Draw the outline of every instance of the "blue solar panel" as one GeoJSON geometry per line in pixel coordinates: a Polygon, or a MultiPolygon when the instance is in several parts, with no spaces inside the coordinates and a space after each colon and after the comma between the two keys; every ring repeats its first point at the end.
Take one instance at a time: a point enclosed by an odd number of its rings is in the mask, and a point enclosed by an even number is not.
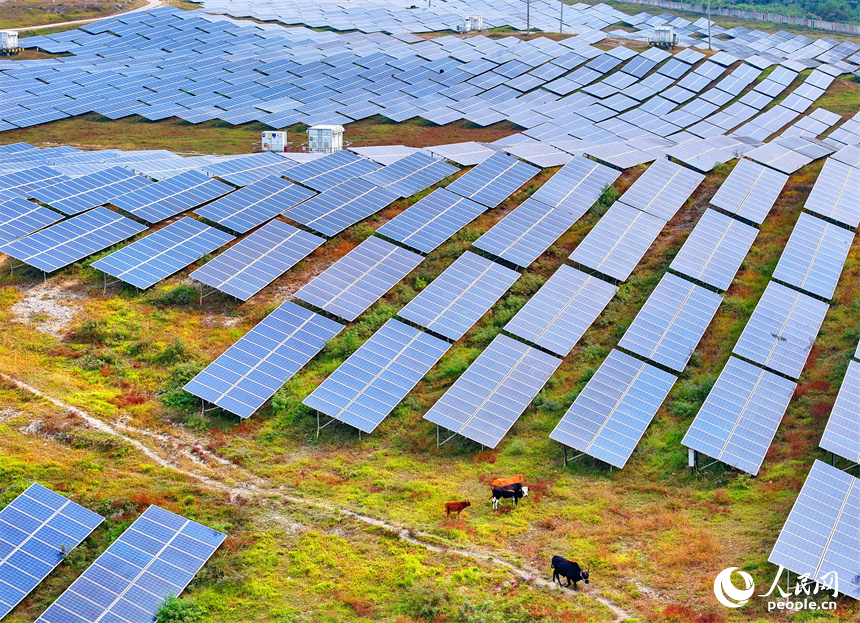
{"type": "Polygon", "coordinates": [[[274,220],[241,241],[192,273],[190,277],[239,299],[245,301],[265,287],[325,242],[324,239],[289,225],[279,220],[274,220]]]}
{"type": "Polygon", "coordinates": [[[461,338],[519,278],[519,273],[490,260],[467,251],[452,264],[416,297],[411,300],[397,315],[455,341],[461,338]]]}
{"type": "Polygon", "coordinates": [[[212,177],[217,177],[222,180],[238,186],[245,186],[256,182],[266,177],[279,176],[289,169],[295,167],[296,163],[273,152],[262,152],[231,159],[198,169],[212,177]]]}
{"type": "Polygon", "coordinates": [[[179,595],[226,538],[224,534],[155,506],[151,506],[111,544],[108,548],[38,619],[38,623],[151,623],[161,605],[171,594],[179,595]]]}
{"type": "Polygon", "coordinates": [[[70,179],[69,177],[64,175],[57,170],[49,167],[39,166],[0,176],[0,191],[7,190],[11,190],[17,193],[25,194],[31,190],[39,187],[70,179]]]}
{"type": "Polygon", "coordinates": [[[504,436],[512,427],[560,364],[562,360],[500,334],[493,341],[470,366],[466,371],[423,417],[429,421],[491,448],[495,448],[504,436]]]}
{"type": "Polygon", "coordinates": [[[59,221],[62,217],[57,213],[28,201],[22,197],[14,197],[5,201],[0,201],[0,247],[4,244],[25,236],[59,221]]]}
{"type": "Polygon", "coordinates": [[[93,263],[92,267],[144,290],[202,257],[233,240],[232,236],[188,217],[183,218],[93,263]]]}
{"type": "Polygon", "coordinates": [[[235,344],[228,349],[184,387],[186,391],[243,418],[248,418],[257,410],[291,377],[313,358],[342,328],[340,324],[288,301],[282,304],[235,344]]]}
{"type": "Polygon", "coordinates": [[[614,349],[577,397],[563,418],[550,435],[552,439],[619,468],[623,468],[676,380],[675,376],[614,349]]]}
{"type": "Polygon", "coordinates": [[[261,224],[290,209],[313,196],[315,192],[278,177],[267,177],[195,210],[198,215],[238,233],[245,233],[261,224]]]}
{"type": "Polygon", "coordinates": [[[305,405],[368,433],[373,431],[421,379],[441,358],[450,347],[448,343],[395,320],[391,319],[341,365],[303,401],[305,405]]]}
{"type": "Polygon", "coordinates": [[[140,218],[149,223],[157,223],[172,216],[191,209],[233,191],[233,187],[208,177],[196,171],[187,171],[177,175],[113,199],[111,203],[121,209],[140,218]]]}
{"type": "Polygon", "coordinates": [[[824,449],[855,462],[860,461],[860,364],[856,361],[850,361],[826,427],[819,445],[824,449]]]}
{"type": "Polygon", "coordinates": [[[429,253],[485,211],[487,207],[443,189],[438,189],[418,202],[378,229],[378,233],[424,253],[429,253]]]}
{"type": "Polygon", "coordinates": [[[459,178],[447,187],[449,191],[470,199],[490,208],[496,207],[511,195],[524,184],[540,172],[538,168],[521,161],[500,153],[496,153],[459,178]]]}
{"type": "Polygon", "coordinates": [[[287,217],[329,237],[336,235],[345,229],[384,208],[398,198],[394,193],[361,179],[349,179],[327,190],[286,212],[287,217]]]}
{"type": "Polygon", "coordinates": [[[350,179],[362,176],[381,168],[377,163],[347,151],[340,151],[289,169],[284,175],[295,181],[318,191],[324,191],[332,188],[350,179]]]}
{"type": "Polygon", "coordinates": [[[531,198],[549,206],[553,207],[578,217],[582,216],[597,200],[602,194],[605,188],[613,183],[621,175],[619,171],[592,161],[582,156],[574,156],[568,163],[536,191],[531,198]]]}
{"type": "Polygon", "coordinates": [[[64,181],[50,186],[43,186],[28,192],[29,196],[68,215],[73,215],[107,203],[119,196],[153,184],[150,180],[121,167],[112,167],[98,172],[64,181]]]}
{"type": "Polygon", "coordinates": [[[578,220],[578,216],[552,208],[533,199],[529,198],[477,240],[474,246],[523,268],[527,267],[552,245],[578,220]]]}
{"type": "Polygon", "coordinates": [[[51,272],[85,258],[144,231],[146,227],[107,209],[100,207],[32,234],[3,246],[2,251],[12,257],[46,272],[51,272]]]}
{"type": "Polygon", "coordinates": [[[4,617],[28,594],[82,541],[103,521],[102,517],[35,482],[0,512],[0,620],[4,617]]]}
{"type": "Polygon", "coordinates": [[[455,173],[460,169],[422,152],[416,152],[389,165],[363,176],[363,179],[386,189],[400,197],[406,197],[425,189],[447,177],[455,173]]]}
{"type": "Polygon", "coordinates": [[[377,237],[370,237],[297,292],[295,297],[349,321],[354,320],[417,266],[423,257],[377,237]]]}

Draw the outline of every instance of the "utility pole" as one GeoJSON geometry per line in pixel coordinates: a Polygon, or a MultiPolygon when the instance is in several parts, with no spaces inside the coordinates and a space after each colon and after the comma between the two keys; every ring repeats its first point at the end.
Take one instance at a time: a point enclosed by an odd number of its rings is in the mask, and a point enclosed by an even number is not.
{"type": "Polygon", "coordinates": [[[708,25],[708,44],[709,50],[712,50],[711,43],[711,0],[708,0],[708,11],[707,15],[708,25]]]}
{"type": "Polygon", "coordinates": [[[563,14],[564,0],[560,0],[560,4],[561,6],[560,11],[559,30],[559,34],[563,34],[563,14]]]}
{"type": "Polygon", "coordinates": [[[530,0],[526,0],[527,4],[527,24],[526,35],[530,35],[530,0]]]}

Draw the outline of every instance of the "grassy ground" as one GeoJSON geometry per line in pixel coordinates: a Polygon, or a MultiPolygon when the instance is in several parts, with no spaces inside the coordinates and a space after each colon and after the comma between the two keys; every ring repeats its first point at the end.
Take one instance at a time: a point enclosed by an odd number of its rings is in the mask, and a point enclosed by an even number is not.
{"type": "Polygon", "coordinates": [[[47,3],[42,0],[8,0],[3,2],[0,8],[0,29],[23,29],[29,26],[88,19],[95,19],[130,10],[145,4],[145,0],[113,0],[109,2],[103,2],[88,0],[61,0],[47,3]]]}
{"type": "MultiPolygon", "coordinates": [[[[235,154],[249,152],[253,143],[259,142],[261,130],[266,129],[263,124],[253,123],[235,126],[216,121],[194,124],[175,119],[152,122],[136,117],[113,121],[92,113],[36,127],[0,132],[0,145],[24,141],[33,144],[71,144],[81,148],[96,149],[116,148],[123,149],[154,149],[167,148],[182,153],[235,154]]],[[[387,123],[380,116],[347,124],[345,138],[354,146],[401,144],[411,146],[428,146],[465,141],[489,142],[515,133],[519,128],[507,121],[483,128],[464,122],[456,122],[443,126],[438,126],[416,119],[397,124],[387,123]]],[[[291,139],[297,143],[306,142],[305,126],[294,126],[289,129],[291,139]]]]}

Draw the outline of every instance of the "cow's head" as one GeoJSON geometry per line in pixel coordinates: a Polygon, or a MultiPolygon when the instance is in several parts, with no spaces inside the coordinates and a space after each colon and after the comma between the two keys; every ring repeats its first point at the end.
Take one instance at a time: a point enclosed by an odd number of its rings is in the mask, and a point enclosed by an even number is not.
{"type": "Polygon", "coordinates": [[[581,576],[583,580],[586,584],[589,584],[589,570],[584,568],[581,572],[581,576]]]}
{"type": "Polygon", "coordinates": [[[529,489],[529,487],[528,486],[524,486],[523,485],[522,490],[523,497],[528,497],[529,489]]]}
{"type": "Polygon", "coordinates": [[[465,508],[466,507],[471,506],[471,502],[469,500],[465,500],[463,503],[463,507],[465,508]]]}

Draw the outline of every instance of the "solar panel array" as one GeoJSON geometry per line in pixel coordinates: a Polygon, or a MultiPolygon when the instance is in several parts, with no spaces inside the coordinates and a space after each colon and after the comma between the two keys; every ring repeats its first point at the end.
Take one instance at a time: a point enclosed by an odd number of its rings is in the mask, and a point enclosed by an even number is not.
{"type": "Polygon", "coordinates": [[[302,187],[279,177],[270,176],[254,182],[209,204],[195,210],[198,215],[237,233],[245,233],[280,214],[285,212],[315,195],[314,191],[302,187]]]}
{"type": "Polygon", "coordinates": [[[339,151],[315,160],[291,168],[284,173],[285,176],[308,187],[321,192],[329,190],[349,180],[366,175],[381,168],[377,163],[348,151],[339,151]]]}
{"type": "Polygon", "coordinates": [[[144,226],[105,208],[100,207],[14,241],[3,246],[2,251],[10,256],[47,273],[62,268],[112,246],[145,230],[144,226]]]}
{"type": "Polygon", "coordinates": [[[650,166],[623,195],[619,201],[667,221],[671,219],[702,181],[705,176],[666,159],[658,159],[650,166]]]}
{"type": "Polygon", "coordinates": [[[199,171],[237,186],[247,186],[268,177],[276,177],[281,175],[289,169],[295,167],[296,163],[274,152],[259,152],[201,167],[199,171]]]}
{"type": "Polygon", "coordinates": [[[574,156],[571,160],[536,191],[531,198],[542,203],[580,218],[599,198],[605,189],[615,181],[621,173],[611,168],[580,156],[574,156]]]}
{"type": "Polygon", "coordinates": [[[303,404],[367,433],[371,433],[441,358],[450,347],[448,343],[391,318],[377,331],[308,396],[303,400],[303,404]]]}
{"type": "Polygon", "coordinates": [[[758,229],[708,208],[672,262],[670,268],[691,278],[715,287],[724,291],[728,289],[758,234],[758,229]]]}
{"type": "Polygon", "coordinates": [[[28,201],[22,197],[14,197],[4,201],[0,198],[0,246],[15,239],[23,237],[59,221],[62,217],[57,213],[28,201]]]}
{"type": "Polygon", "coordinates": [[[188,217],[183,218],[129,245],[94,262],[92,267],[139,288],[145,289],[179,271],[200,258],[233,240],[232,236],[188,217]]]}
{"type": "Polygon", "coordinates": [[[424,419],[490,448],[495,448],[515,423],[560,364],[562,360],[500,334],[489,345],[425,415],[424,419]]]}
{"type": "Polygon", "coordinates": [[[497,153],[481,163],[449,185],[447,190],[491,208],[496,207],[537,174],[540,170],[533,166],[500,153],[497,153]]]}
{"type": "Polygon", "coordinates": [[[152,184],[151,180],[135,174],[123,167],[113,167],[90,174],[66,180],[53,185],[35,188],[28,193],[29,197],[37,199],[41,203],[47,204],[67,215],[73,215],[107,203],[119,196],[143,188],[152,184]]]}
{"type": "Polygon", "coordinates": [[[711,204],[754,223],[761,224],[770,211],[788,179],[788,175],[744,158],[740,160],[711,200],[711,204]]]}
{"type": "Polygon", "coordinates": [[[424,259],[419,255],[376,237],[370,237],[294,294],[297,298],[350,322],[373,304],[417,266],[424,259]]]}
{"type": "Polygon", "coordinates": [[[114,198],[111,203],[121,209],[149,223],[156,223],[191,209],[233,191],[233,187],[194,171],[188,171],[170,178],[114,198]]]}
{"type": "Polygon", "coordinates": [[[101,621],[152,621],[162,604],[171,594],[179,595],[225,539],[226,535],[158,507],[152,505],[104,551],[95,562],[64,591],[38,619],[37,623],[77,623],[101,621]]]}
{"type": "Polygon", "coordinates": [[[847,372],[843,380],[826,427],[819,445],[824,449],[855,462],[860,461],[860,408],[860,364],[856,361],[850,361],[848,367],[847,372]]]}
{"type": "Polygon", "coordinates": [[[571,260],[620,281],[626,280],[664,227],[665,221],[658,217],[628,206],[617,201],[598,222],[585,238],[570,255],[571,260]]]}
{"type": "Polygon", "coordinates": [[[184,390],[242,418],[248,418],[266,402],[282,385],[305,365],[324,347],[325,343],[341,331],[342,325],[288,301],[282,304],[184,386],[184,390]]]}
{"type": "Polygon", "coordinates": [[[860,168],[846,164],[828,157],[812,189],[805,205],[807,210],[849,226],[855,228],[860,224],[860,168]]]}
{"type": "Polygon", "coordinates": [[[860,599],[860,587],[856,567],[856,553],[860,548],[860,536],[857,529],[857,523],[860,516],[860,482],[853,476],[821,461],[816,460],[781,531],[768,560],[800,575],[807,575],[812,582],[819,581],[838,590],[839,595],[847,595],[855,599],[860,599]]]}
{"type": "Polygon", "coordinates": [[[682,441],[683,445],[753,475],[757,474],[795,389],[796,383],[731,356],[682,441]]]}
{"type": "Polygon", "coordinates": [[[35,482],[0,511],[0,620],[4,617],[40,583],[51,573],[56,566],[102,522],[102,517],[35,482]]]}
{"type": "Polygon", "coordinates": [[[285,216],[329,237],[336,235],[345,229],[382,209],[397,199],[397,195],[362,179],[348,179],[287,211],[285,216]]]}
{"type": "Polygon", "coordinates": [[[563,264],[553,275],[504,327],[506,331],[563,357],[567,356],[617,292],[617,287],[563,264]]]}
{"type": "Polygon", "coordinates": [[[695,348],[722,302],[722,296],[667,272],[654,290],[622,338],[618,346],[678,372],[685,368],[695,348]]]}
{"type": "Polygon", "coordinates": [[[431,186],[456,172],[460,169],[421,152],[415,152],[389,165],[363,176],[363,179],[388,190],[399,197],[408,197],[431,186]]]}
{"type": "Polygon", "coordinates": [[[193,279],[244,301],[249,299],[324,243],[324,239],[294,227],[279,220],[273,220],[252,234],[246,237],[189,275],[193,279]]]}
{"type": "Polygon", "coordinates": [[[400,310],[399,316],[455,341],[460,339],[498,300],[519,278],[520,274],[499,264],[467,251],[400,310]]]}
{"type": "Polygon", "coordinates": [[[614,349],[579,394],[562,419],[550,435],[551,439],[620,468],[625,465],[666,396],[676,381],[675,376],[614,349]]]}
{"type": "Polygon", "coordinates": [[[733,353],[795,379],[799,377],[828,309],[828,304],[774,282],[770,282],[734,348],[733,353]]]}
{"type": "Polygon", "coordinates": [[[802,212],[773,274],[773,278],[811,294],[828,300],[832,298],[854,238],[854,233],[841,227],[802,212]]]}
{"type": "Polygon", "coordinates": [[[429,253],[485,211],[486,207],[443,189],[437,189],[378,229],[378,233],[424,253],[429,253]]]}

